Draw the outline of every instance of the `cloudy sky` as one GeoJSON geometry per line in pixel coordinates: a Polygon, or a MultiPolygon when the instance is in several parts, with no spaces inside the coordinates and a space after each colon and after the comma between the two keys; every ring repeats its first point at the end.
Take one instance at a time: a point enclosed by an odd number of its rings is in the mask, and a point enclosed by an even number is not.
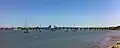
{"type": "Polygon", "coordinates": [[[62,26],[63,23],[66,26],[73,26],[73,24],[76,24],[76,26],[107,26],[120,25],[120,0],[0,0],[0,26],[24,26],[25,22],[25,20],[27,20],[27,24],[30,26],[39,26],[41,24],[43,26],[49,25],[53,25],[62,26]]]}

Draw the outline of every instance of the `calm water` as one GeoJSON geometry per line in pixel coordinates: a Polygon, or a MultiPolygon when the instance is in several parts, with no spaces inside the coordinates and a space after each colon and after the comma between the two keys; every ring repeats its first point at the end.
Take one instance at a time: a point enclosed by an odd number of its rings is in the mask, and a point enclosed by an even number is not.
{"type": "Polygon", "coordinates": [[[93,41],[100,42],[102,43],[102,41],[104,45],[105,43],[105,39],[108,34],[117,34],[120,32],[118,31],[103,31],[97,30],[99,31],[91,30],[92,31],[88,30],[84,31],[85,30],[75,32],[69,31],[70,32],[65,32],[61,30],[59,31],[54,32],[50,31],[45,31],[41,32],[37,31],[30,31],[30,33],[23,33],[23,31],[12,31],[8,30],[10,31],[0,31],[0,48],[85,48],[91,44],[93,44],[93,41]]]}

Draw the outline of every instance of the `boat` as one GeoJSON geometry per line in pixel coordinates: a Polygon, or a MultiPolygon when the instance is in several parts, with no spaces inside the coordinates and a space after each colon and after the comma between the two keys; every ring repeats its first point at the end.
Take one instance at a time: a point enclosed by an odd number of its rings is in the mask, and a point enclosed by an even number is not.
{"type": "Polygon", "coordinates": [[[29,33],[28,29],[23,32],[25,33],[29,33]]]}

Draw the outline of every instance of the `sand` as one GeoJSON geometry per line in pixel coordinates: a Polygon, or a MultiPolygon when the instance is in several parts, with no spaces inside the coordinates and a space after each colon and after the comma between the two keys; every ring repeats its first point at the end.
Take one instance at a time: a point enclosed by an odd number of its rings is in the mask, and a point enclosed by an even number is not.
{"type": "Polygon", "coordinates": [[[120,48],[120,35],[109,35],[104,39],[106,40],[100,43],[96,42],[93,42],[95,43],[91,45],[87,48],[112,48],[114,45],[114,48],[120,48]]]}
{"type": "Polygon", "coordinates": [[[112,48],[114,45],[114,48],[120,48],[120,43],[119,45],[120,41],[120,34],[118,35],[119,34],[115,35],[116,34],[112,35],[108,35],[106,39],[107,42],[106,43],[105,47],[102,48],[112,48]]]}
{"type": "Polygon", "coordinates": [[[120,48],[120,35],[110,35],[109,38],[108,42],[109,40],[111,43],[112,44],[107,47],[109,48],[113,48],[111,47],[116,48],[120,48]]]}

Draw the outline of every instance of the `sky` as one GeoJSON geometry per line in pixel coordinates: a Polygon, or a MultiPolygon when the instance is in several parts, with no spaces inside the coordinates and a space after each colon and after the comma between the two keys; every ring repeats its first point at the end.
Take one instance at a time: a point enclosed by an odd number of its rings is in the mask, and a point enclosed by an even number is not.
{"type": "Polygon", "coordinates": [[[73,26],[74,23],[77,26],[87,26],[85,27],[90,26],[113,26],[120,25],[120,0],[0,0],[0,26],[23,26],[25,25],[25,21],[27,21],[27,25],[30,26],[39,26],[41,23],[41,26],[54,25],[58,26],[62,26],[64,23],[64,26],[73,26]]]}

